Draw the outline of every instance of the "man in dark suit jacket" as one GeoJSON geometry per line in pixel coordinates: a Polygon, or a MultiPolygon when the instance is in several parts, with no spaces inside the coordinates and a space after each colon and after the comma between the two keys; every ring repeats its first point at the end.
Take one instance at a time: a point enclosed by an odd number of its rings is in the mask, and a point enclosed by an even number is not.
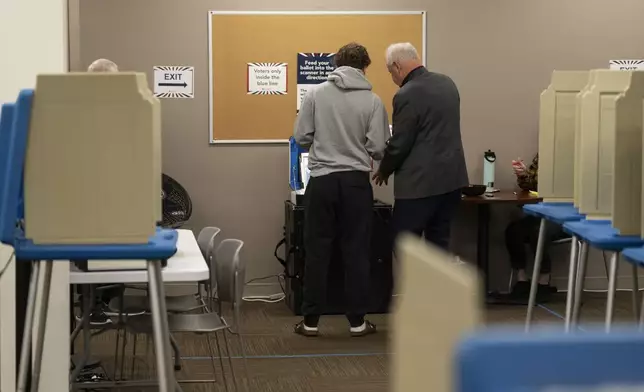
{"type": "Polygon", "coordinates": [[[457,87],[448,76],[428,71],[423,65],[415,48],[409,43],[392,44],[387,51],[387,66],[393,80],[400,88],[393,100],[393,135],[390,139],[378,171],[374,176],[377,185],[386,184],[391,174],[395,173],[394,195],[395,201],[393,222],[396,233],[409,232],[425,237],[428,241],[444,249],[448,249],[450,234],[450,225],[457,206],[461,199],[461,189],[469,184],[460,131],[460,97],[457,87]]]}

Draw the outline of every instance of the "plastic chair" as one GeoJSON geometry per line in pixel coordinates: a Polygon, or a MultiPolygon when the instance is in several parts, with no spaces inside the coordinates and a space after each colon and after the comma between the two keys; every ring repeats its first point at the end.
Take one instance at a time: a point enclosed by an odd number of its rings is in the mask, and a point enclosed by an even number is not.
{"type": "MultiPolygon", "coordinates": [[[[0,241],[14,247],[17,262],[33,262],[27,305],[24,336],[20,353],[20,365],[16,391],[22,392],[26,390],[28,375],[28,364],[32,362],[32,374],[31,391],[38,391],[45,331],[47,320],[53,261],[104,259],[148,259],[148,273],[150,281],[154,324],[154,342],[158,352],[157,361],[159,367],[158,378],[160,392],[173,392],[176,385],[169,358],[168,333],[160,260],[172,256],[176,251],[177,234],[173,231],[158,230],[147,244],[117,245],[45,245],[35,244],[24,236],[23,232],[17,229],[20,191],[26,156],[27,143],[32,104],[34,96],[34,90],[22,90],[19,95],[16,103],[11,127],[2,126],[3,132],[10,131],[3,138],[10,141],[0,147],[1,165],[0,172],[4,173],[0,187],[0,241]],[[41,300],[37,305],[36,298],[39,291],[41,300]],[[38,323],[34,323],[34,316],[38,312],[38,323]],[[32,357],[32,338],[34,348],[32,357]]],[[[83,368],[81,363],[76,369],[83,368]]]]}
{"type": "MultiPolygon", "coordinates": [[[[209,306],[203,314],[175,314],[168,317],[169,328],[172,333],[214,334],[218,353],[214,352],[209,335],[205,337],[211,357],[213,372],[216,373],[215,357],[218,356],[225,387],[228,392],[229,387],[224,366],[221,346],[217,332],[222,331],[232,378],[236,390],[239,390],[232,362],[230,346],[226,334],[226,330],[237,336],[244,363],[245,370],[247,373],[246,357],[241,330],[240,305],[241,306],[245,281],[245,260],[240,254],[244,244],[241,240],[227,239],[221,242],[214,254],[215,263],[211,267],[211,285],[217,285],[218,311],[209,306]],[[222,315],[221,303],[230,303],[232,308],[232,324],[222,315]]],[[[130,322],[128,326],[134,334],[150,334],[150,318],[137,317],[130,322]]],[[[216,383],[215,379],[210,380],[180,380],[179,383],[216,383]]]]}
{"type": "MultiPolygon", "coordinates": [[[[203,308],[206,304],[202,296],[202,286],[206,287],[206,298],[210,298],[210,281],[205,282],[199,282],[197,285],[198,293],[176,296],[166,296],[166,307],[169,313],[178,313],[189,312],[203,308]]],[[[115,298],[110,301],[109,308],[115,312],[131,313],[134,315],[139,315],[150,310],[149,299],[145,296],[138,296],[131,295],[123,297],[121,304],[121,298],[115,298]]],[[[203,256],[209,269],[212,263],[211,259],[215,257],[214,252],[218,244],[217,240],[221,230],[216,227],[204,227],[198,234],[197,241],[203,256]]],[[[148,291],[145,287],[125,285],[128,289],[148,291]]]]}
{"type": "MultiPolygon", "coordinates": [[[[561,225],[567,222],[579,221],[585,217],[574,207],[573,203],[539,203],[522,207],[526,214],[538,217],[541,219],[534,264],[527,312],[525,326],[526,331],[530,330],[537,295],[538,281],[541,270],[546,231],[546,222],[550,222],[561,225]]],[[[577,249],[577,240],[573,238],[572,241],[570,265],[570,271],[569,275],[576,271],[577,249]]],[[[568,292],[567,296],[572,300],[570,293],[572,293],[571,284],[575,280],[573,279],[568,282],[568,292]]]]}

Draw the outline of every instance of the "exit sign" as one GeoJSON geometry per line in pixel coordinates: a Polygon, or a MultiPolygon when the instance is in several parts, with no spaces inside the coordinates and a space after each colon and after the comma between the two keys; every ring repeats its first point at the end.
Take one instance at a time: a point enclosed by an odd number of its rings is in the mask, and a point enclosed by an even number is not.
{"type": "Polygon", "coordinates": [[[154,66],[154,95],[159,98],[194,98],[194,67],[184,66],[154,66]]]}
{"type": "Polygon", "coordinates": [[[644,70],[644,60],[610,60],[609,66],[611,70],[644,70]]]}

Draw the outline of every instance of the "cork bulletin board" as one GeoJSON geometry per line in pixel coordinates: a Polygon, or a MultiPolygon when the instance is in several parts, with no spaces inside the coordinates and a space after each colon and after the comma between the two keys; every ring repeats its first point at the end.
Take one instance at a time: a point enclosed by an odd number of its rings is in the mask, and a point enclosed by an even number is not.
{"type": "Polygon", "coordinates": [[[398,87],[392,82],[385,63],[385,51],[390,44],[398,42],[410,42],[416,47],[425,64],[426,15],[423,11],[409,12],[235,12],[210,11],[208,20],[209,26],[209,124],[211,143],[285,143],[293,132],[297,103],[297,63],[298,53],[334,53],[342,46],[351,42],[358,42],[368,49],[373,64],[367,69],[367,77],[374,87],[374,92],[381,97],[391,115],[391,101],[398,87]],[[256,79],[249,77],[257,69],[274,76],[270,86],[260,92],[256,79]]]}

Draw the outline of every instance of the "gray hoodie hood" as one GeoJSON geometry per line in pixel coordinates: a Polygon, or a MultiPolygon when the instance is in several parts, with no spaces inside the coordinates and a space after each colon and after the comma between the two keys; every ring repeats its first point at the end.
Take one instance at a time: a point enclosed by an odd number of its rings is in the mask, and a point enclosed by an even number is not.
{"type": "Polygon", "coordinates": [[[361,71],[348,67],[340,67],[331,73],[327,81],[317,86],[306,95],[302,101],[295,128],[294,137],[298,144],[309,149],[309,167],[312,178],[344,171],[356,171],[369,173],[371,169],[371,158],[378,160],[382,159],[390,133],[387,113],[381,99],[371,91],[372,86],[361,71]]]}
{"type": "Polygon", "coordinates": [[[344,66],[336,69],[328,75],[328,80],[333,83],[338,87],[345,90],[372,90],[372,86],[363,72],[353,67],[344,66]]]}

